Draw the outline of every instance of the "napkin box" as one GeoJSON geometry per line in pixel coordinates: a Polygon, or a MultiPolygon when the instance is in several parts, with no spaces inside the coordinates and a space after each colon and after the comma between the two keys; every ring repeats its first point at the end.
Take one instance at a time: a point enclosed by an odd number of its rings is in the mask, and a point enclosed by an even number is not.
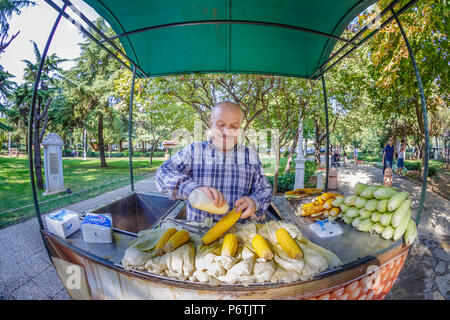
{"type": "Polygon", "coordinates": [[[113,243],[113,223],[111,214],[107,213],[96,214],[92,213],[87,213],[84,218],[81,224],[82,234],[83,232],[83,238],[86,243],[113,243]]]}
{"type": "Polygon", "coordinates": [[[80,229],[80,219],[78,213],[66,209],[62,209],[46,215],[47,230],[52,233],[60,237],[65,238],[69,236],[79,229],[80,229]]]}

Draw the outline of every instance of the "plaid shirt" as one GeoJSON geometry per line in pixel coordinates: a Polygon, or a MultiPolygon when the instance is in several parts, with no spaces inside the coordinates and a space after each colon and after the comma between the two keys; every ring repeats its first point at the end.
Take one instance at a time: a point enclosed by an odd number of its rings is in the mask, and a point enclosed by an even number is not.
{"type": "MultiPolygon", "coordinates": [[[[223,193],[230,208],[234,208],[235,201],[244,196],[250,197],[256,204],[255,216],[264,219],[264,213],[270,204],[272,193],[272,188],[264,174],[263,168],[256,152],[244,145],[237,143],[234,148],[225,154],[217,149],[210,140],[201,142],[194,142],[178,152],[159,167],[156,173],[156,184],[159,191],[168,196],[170,200],[181,199],[187,199],[191,191],[200,186],[208,186],[216,189],[223,193]]],[[[222,216],[213,214],[194,208],[187,202],[187,220],[203,221],[207,217],[211,217],[215,222],[222,216]]],[[[239,220],[242,222],[250,218],[239,220]]]]}

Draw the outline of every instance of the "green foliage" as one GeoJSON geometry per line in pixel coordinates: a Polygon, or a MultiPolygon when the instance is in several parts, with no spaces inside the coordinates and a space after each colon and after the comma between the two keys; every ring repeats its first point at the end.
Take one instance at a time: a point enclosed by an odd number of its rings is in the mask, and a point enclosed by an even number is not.
{"type": "MultiPolygon", "coordinates": [[[[282,192],[289,191],[294,189],[295,179],[295,172],[289,172],[291,173],[282,174],[278,176],[277,185],[277,192],[282,192]]],[[[304,181],[305,187],[315,187],[317,183],[316,176],[315,178],[315,173],[318,167],[317,163],[313,161],[305,161],[305,174],[304,181]]],[[[273,176],[266,176],[269,182],[273,187],[274,178],[273,176]]]]}

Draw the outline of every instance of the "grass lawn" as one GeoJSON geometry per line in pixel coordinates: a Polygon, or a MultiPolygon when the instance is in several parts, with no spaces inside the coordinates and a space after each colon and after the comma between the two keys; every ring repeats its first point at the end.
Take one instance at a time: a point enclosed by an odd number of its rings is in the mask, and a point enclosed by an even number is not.
{"type": "MultiPolygon", "coordinates": [[[[260,159],[263,166],[265,175],[270,177],[271,176],[273,177],[275,173],[275,158],[273,157],[264,156],[260,155],[260,159]]],[[[280,158],[280,162],[279,175],[283,174],[284,171],[287,163],[287,158],[282,156],[280,158]]],[[[291,172],[295,172],[295,165],[296,165],[295,161],[293,160],[291,164],[291,172]]],[[[294,156],[294,160],[295,159],[296,156],[294,156]]]]}
{"type": "MultiPolygon", "coordinates": [[[[64,183],[66,188],[70,188],[72,192],[87,190],[89,191],[62,197],[68,194],[64,193],[42,197],[43,190],[38,190],[38,196],[39,202],[54,199],[54,200],[40,205],[41,213],[46,213],[58,208],[62,207],[84,200],[129,184],[129,165],[128,158],[106,158],[108,167],[100,169],[100,160],[96,158],[89,158],[85,160],[73,158],[63,158],[64,183]]],[[[33,204],[30,182],[28,160],[27,156],[14,157],[0,156],[0,213],[13,209],[33,204]]],[[[148,158],[133,158],[133,170],[135,182],[147,177],[163,163],[164,158],[154,158],[151,166],[148,158]]],[[[31,217],[35,215],[34,206],[28,208],[0,215],[0,228],[31,217]]]]}
{"type": "MultiPolygon", "coordinates": [[[[89,158],[85,160],[73,158],[63,158],[63,170],[65,187],[70,188],[73,193],[69,195],[65,192],[49,196],[42,196],[44,190],[38,190],[38,197],[41,213],[44,214],[80,201],[88,199],[124,186],[129,185],[129,161],[127,156],[122,158],[106,158],[108,167],[100,169],[100,160],[96,158],[89,158]],[[75,192],[89,190],[77,194],[75,192]],[[41,203],[50,199],[53,201],[41,203]]],[[[35,216],[29,173],[27,156],[11,157],[0,155],[0,228],[28,219],[35,216]],[[1,213],[14,209],[23,207],[28,205],[32,206],[9,213],[1,213]]],[[[148,158],[134,157],[133,166],[134,180],[138,181],[147,177],[151,174],[164,162],[165,158],[154,158],[151,166],[148,158]]],[[[273,177],[275,169],[275,161],[273,157],[261,156],[261,161],[264,167],[265,175],[273,177]]],[[[281,156],[279,173],[282,174],[286,165],[287,158],[281,156]]],[[[295,172],[295,162],[293,161],[291,167],[291,172],[295,172]]]]}

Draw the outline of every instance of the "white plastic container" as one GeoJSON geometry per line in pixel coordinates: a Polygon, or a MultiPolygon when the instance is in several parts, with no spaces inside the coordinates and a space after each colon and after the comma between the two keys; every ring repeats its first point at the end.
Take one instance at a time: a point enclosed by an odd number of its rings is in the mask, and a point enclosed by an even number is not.
{"type": "Polygon", "coordinates": [[[80,229],[80,219],[78,213],[66,209],[62,209],[55,212],[46,215],[46,220],[47,230],[52,233],[60,237],[65,238],[69,236],[79,229],[80,229]]]}
{"type": "Polygon", "coordinates": [[[318,220],[313,223],[309,226],[312,231],[316,233],[320,238],[327,238],[336,236],[342,234],[343,231],[340,225],[334,222],[331,222],[327,219],[323,221],[319,220],[318,220]]]}
{"type": "Polygon", "coordinates": [[[214,214],[224,214],[228,212],[229,208],[227,203],[220,207],[215,206],[213,199],[206,195],[206,193],[199,189],[196,189],[189,194],[188,201],[191,205],[193,207],[197,209],[202,210],[214,214]]]}
{"type": "Polygon", "coordinates": [[[111,214],[107,213],[98,214],[92,213],[87,213],[84,218],[81,224],[82,234],[83,232],[83,238],[86,243],[113,243],[113,223],[111,214]]]}

